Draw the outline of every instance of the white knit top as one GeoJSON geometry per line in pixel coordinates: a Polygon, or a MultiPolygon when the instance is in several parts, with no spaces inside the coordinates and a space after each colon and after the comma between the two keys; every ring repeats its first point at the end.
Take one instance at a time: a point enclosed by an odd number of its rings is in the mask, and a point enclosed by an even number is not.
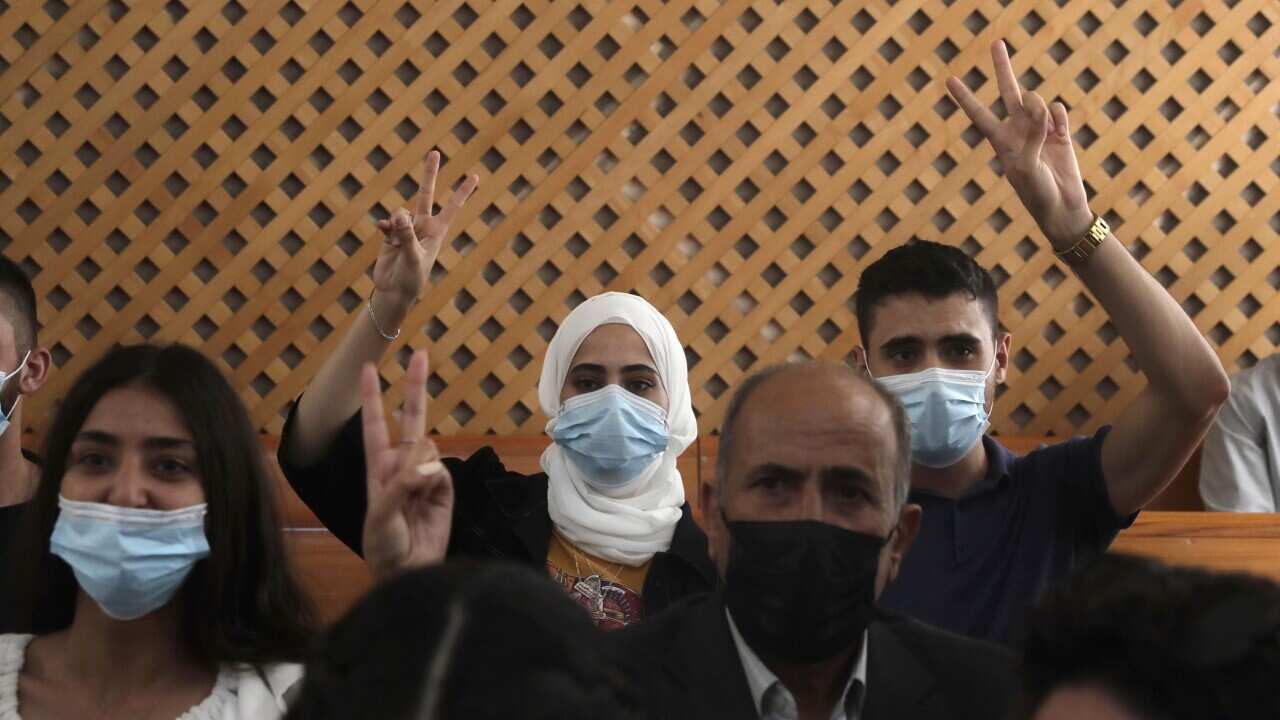
{"type": "MultiPolygon", "coordinates": [[[[205,699],[182,714],[175,720],[279,720],[286,712],[284,696],[302,678],[302,665],[281,663],[262,667],[261,672],[253,667],[226,665],[220,669],[212,691],[205,699]]],[[[18,698],[18,680],[24,664],[26,649],[34,635],[0,635],[0,720],[21,720],[18,698]]]]}

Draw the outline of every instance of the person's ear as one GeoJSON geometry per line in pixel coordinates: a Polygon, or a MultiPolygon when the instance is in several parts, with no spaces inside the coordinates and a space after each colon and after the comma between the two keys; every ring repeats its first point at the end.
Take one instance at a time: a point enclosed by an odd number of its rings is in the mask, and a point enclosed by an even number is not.
{"type": "Polygon", "coordinates": [[[39,347],[32,350],[22,372],[19,388],[22,395],[34,395],[47,380],[53,364],[51,354],[46,348],[39,347]]]}
{"type": "Polygon", "coordinates": [[[995,347],[995,365],[993,373],[995,384],[1001,384],[1007,380],[1008,369],[1010,358],[1011,338],[1011,334],[1007,332],[1002,332],[998,334],[995,347]]]}
{"type": "Polygon", "coordinates": [[[719,512],[716,480],[712,478],[710,479],[702,480],[699,485],[699,506],[704,517],[710,517],[711,515],[719,512]]]}
{"type": "Polygon", "coordinates": [[[914,542],[920,527],[923,512],[921,506],[907,502],[899,513],[898,522],[888,544],[887,555],[884,559],[886,565],[884,585],[891,583],[897,576],[902,562],[914,542]]]}
{"type": "Polygon", "coordinates": [[[724,498],[719,485],[722,480],[714,478],[702,484],[700,491],[702,514],[702,525],[707,536],[709,557],[722,579],[727,569],[730,539],[729,531],[725,521],[724,498]]]}
{"type": "Polygon", "coordinates": [[[1009,376],[1009,349],[1014,341],[1014,336],[1008,332],[996,333],[996,364],[991,373],[991,378],[996,385],[1003,383],[1009,376]]]}
{"type": "Polygon", "coordinates": [[[867,354],[864,348],[860,346],[855,346],[851,353],[852,367],[866,377],[870,377],[869,367],[867,363],[867,354]]]}

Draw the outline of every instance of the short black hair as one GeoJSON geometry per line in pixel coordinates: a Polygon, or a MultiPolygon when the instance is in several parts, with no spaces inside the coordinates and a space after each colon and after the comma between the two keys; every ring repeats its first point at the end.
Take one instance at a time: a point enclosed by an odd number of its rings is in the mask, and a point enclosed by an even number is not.
{"type": "Polygon", "coordinates": [[[992,330],[993,338],[999,330],[997,289],[992,275],[959,248],[930,241],[915,240],[891,250],[867,267],[861,274],[855,296],[855,311],[863,345],[868,346],[875,308],[890,297],[906,294],[919,294],[930,300],[941,299],[960,292],[981,303],[992,330]]]}
{"type": "Polygon", "coordinates": [[[769,366],[754,373],[738,385],[730,399],[720,430],[720,439],[716,462],[717,492],[722,493],[726,483],[730,458],[737,433],[737,425],[742,410],[750,396],[768,380],[784,372],[801,371],[828,371],[865,385],[886,404],[890,413],[897,450],[894,466],[894,485],[893,508],[896,515],[906,503],[910,489],[910,427],[904,410],[899,400],[878,383],[869,380],[859,372],[845,365],[819,361],[807,361],[769,366]]]}
{"type": "Polygon", "coordinates": [[[20,265],[0,254],[0,313],[14,328],[17,349],[20,357],[36,347],[38,334],[37,302],[34,288],[30,279],[20,265]]]}
{"type": "Polygon", "coordinates": [[[639,718],[640,701],[585,611],[545,574],[526,567],[490,561],[458,560],[443,565],[408,572],[379,585],[333,626],[308,664],[300,693],[287,716],[289,720],[335,720],[362,717],[396,720],[515,717],[530,720],[577,717],[639,718]]]}
{"type": "Polygon", "coordinates": [[[1131,712],[1142,716],[1172,720],[1212,718],[1280,718],[1280,584],[1243,574],[1221,574],[1193,568],[1170,567],[1149,559],[1108,553],[1044,599],[1032,613],[1022,648],[1024,677],[1022,717],[1031,718],[1056,689],[1072,686],[1098,687],[1131,712]]]}
{"type": "Polygon", "coordinates": [[[182,602],[184,640],[195,657],[211,663],[241,662],[256,663],[302,660],[314,638],[314,609],[295,578],[286,552],[272,481],[260,441],[240,397],[213,363],[191,347],[176,344],[167,346],[139,345],[114,348],[76,379],[58,409],[44,444],[41,482],[23,520],[10,560],[16,567],[3,577],[23,577],[16,586],[15,611],[2,631],[43,634],[67,628],[73,620],[78,586],[69,565],[50,552],[50,540],[58,515],[61,484],[71,462],[71,446],[94,407],[108,392],[125,387],[151,388],[172,402],[193,438],[208,511],[205,530],[212,554],[198,562],[174,599],[182,602]]]}

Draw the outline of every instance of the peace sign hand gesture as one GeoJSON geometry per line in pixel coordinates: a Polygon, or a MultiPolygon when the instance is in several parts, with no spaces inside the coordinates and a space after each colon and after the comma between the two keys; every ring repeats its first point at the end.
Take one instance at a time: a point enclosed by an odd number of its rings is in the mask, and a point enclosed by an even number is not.
{"type": "Polygon", "coordinates": [[[427,154],[412,216],[405,208],[397,209],[390,219],[377,221],[377,226],[384,236],[373,274],[374,285],[377,292],[394,298],[400,307],[406,309],[420,297],[443,240],[447,236],[450,225],[478,185],[479,179],[476,175],[468,175],[454,192],[448,204],[437,214],[432,215],[436,179],[439,171],[441,155],[437,150],[427,154]]]}
{"type": "Polygon", "coordinates": [[[999,91],[1008,113],[1007,119],[1002,122],[972,94],[962,81],[954,76],[947,81],[948,91],[995,150],[1010,183],[1056,251],[1067,250],[1085,234],[1093,221],[1072,142],[1065,105],[1056,101],[1050,110],[1036,92],[1023,92],[1013,71],[1006,47],[1002,41],[996,41],[991,50],[999,91]]]}
{"type": "Polygon", "coordinates": [[[427,353],[420,349],[413,355],[405,381],[405,399],[401,417],[401,430],[398,445],[391,445],[385,420],[377,371],[372,364],[365,365],[362,372],[363,434],[366,456],[368,505],[363,532],[363,557],[374,578],[379,581],[401,571],[442,562],[448,548],[454,500],[452,481],[435,445],[425,434],[427,401],[426,397],[427,353]]]}

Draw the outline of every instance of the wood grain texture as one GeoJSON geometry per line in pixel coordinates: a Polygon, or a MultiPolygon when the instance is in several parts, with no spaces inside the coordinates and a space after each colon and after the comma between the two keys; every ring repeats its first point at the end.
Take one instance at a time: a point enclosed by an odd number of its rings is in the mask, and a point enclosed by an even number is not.
{"type": "MultiPolygon", "coordinates": [[[[1204,511],[1204,505],[1199,493],[1198,481],[1201,451],[1197,449],[1188,462],[1160,495],[1147,505],[1147,510],[1166,511],[1204,511]]],[[[701,470],[701,483],[715,483],[716,465],[720,447],[719,436],[704,436],[699,439],[699,463],[701,470]]],[[[995,439],[1016,455],[1022,456],[1043,445],[1061,441],[1061,438],[1029,435],[1001,435],[995,439]]]]}
{"type": "MultiPolygon", "coordinates": [[[[1120,534],[1111,550],[1152,557],[1171,564],[1199,567],[1222,572],[1246,572],[1280,581],[1280,516],[1219,513],[1144,512],[1130,529],[1120,534]]],[[[285,531],[291,559],[303,585],[318,605],[324,622],[332,622],[364,594],[372,584],[362,561],[326,531],[319,529],[290,529],[285,531]]]]}
{"type": "Polygon", "coordinates": [[[1114,420],[1144,385],[1100,308],[1054,258],[994,166],[992,154],[946,95],[941,80],[954,73],[993,101],[987,46],[1004,37],[1025,84],[1068,104],[1092,200],[1149,271],[1182,303],[1231,369],[1250,365],[1280,344],[1280,56],[1280,6],[1270,0],[1206,3],[1129,0],[864,2],[709,0],[349,0],[163,0],[2,0],[0,18],[0,250],[34,272],[46,342],[59,368],[26,417],[35,423],[77,374],[117,342],[181,340],[200,347],[228,371],[262,430],[279,433],[286,404],[302,390],[362,307],[375,247],[370,217],[384,217],[412,193],[420,160],[431,147],[445,153],[444,184],[477,170],[483,181],[441,254],[433,284],[383,370],[388,382],[399,378],[413,346],[432,350],[431,424],[440,434],[540,434],[536,387],[541,356],[560,319],[583,298],[607,289],[639,292],[666,313],[687,345],[695,404],[705,433],[717,427],[730,388],[758,366],[805,356],[844,362],[858,341],[850,300],[861,270],[890,248],[917,236],[958,245],[992,270],[1000,284],[1002,319],[1015,336],[1013,368],[992,422],[1000,433],[1071,435],[1114,420]]]}
{"type": "Polygon", "coordinates": [[[1122,533],[1111,547],[1113,552],[1124,552],[1153,557],[1171,564],[1201,567],[1219,571],[1247,572],[1280,581],[1280,515],[1182,512],[1143,512],[1131,528],[1122,533]]]}
{"type": "MultiPolygon", "coordinates": [[[[1169,490],[1152,505],[1158,509],[1142,511],[1132,527],[1120,534],[1111,550],[1153,557],[1168,563],[1201,567],[1221,571],[1247,572],[1280,580],[1280,515],[1167,511],[1158,508],[1198,509],[1200,504],[1179,503],[1179,489],[1195,494],[1194,474],[1182,473],[1169,490]]],[[[318,604],[325,623],[336,619],[369,589],[371,582],[362,561],[322,527],[289,487],[272,461],[290,555],[302,583],[318,604]]],[[[537,472],[536,457],[546,445],[545,439],[522,437],[455,436],[439,439],[442,455],[465,457],[482,447],[491,445],[508,466],[520,472],[537,472]]],[[[703,521],[692,487],[699,482],[713,482],[719,438],[703,437],[681,460],[687,464],[697,449],[698,464],[684,467],[686,487],[698,521],[703,521]]],[[[1003,444],[1020,453],[1034,449],[1050,438],[1025,436],[1001,437],[1003,444]]],[[[264,447],[274,454],[275,439],[265,438],[264,447]]]]}

